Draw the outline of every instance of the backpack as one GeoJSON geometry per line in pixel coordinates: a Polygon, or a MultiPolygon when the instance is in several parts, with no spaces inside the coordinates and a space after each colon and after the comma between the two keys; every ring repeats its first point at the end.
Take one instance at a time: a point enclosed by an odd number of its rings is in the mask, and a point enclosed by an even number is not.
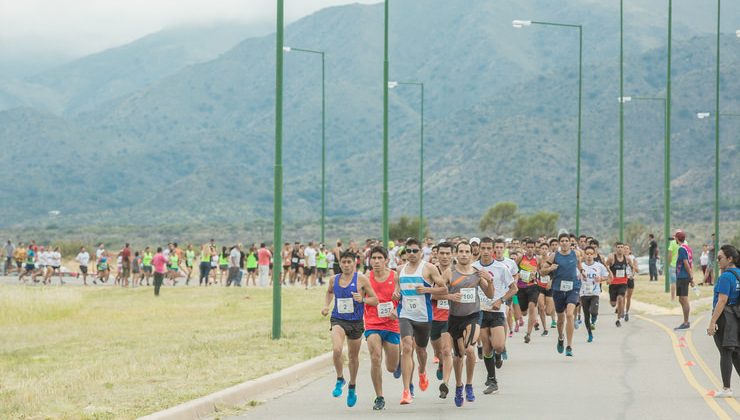
{"type": "Polygon", "coordinates": [[[692,271],[693,271],[693,252],[691,248],[685,242],[681,244],[681,247],[685,249],[687,253],[688,257],[689,265],[692,271]]]}

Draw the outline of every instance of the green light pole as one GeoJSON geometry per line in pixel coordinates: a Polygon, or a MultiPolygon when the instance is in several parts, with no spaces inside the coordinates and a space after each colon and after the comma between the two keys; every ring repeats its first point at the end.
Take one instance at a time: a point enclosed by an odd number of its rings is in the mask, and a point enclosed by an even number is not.
{"type": "MultiPolygon", "coordinates": [[[[669,160],[669,138],[668,134],[669,130],[668,115],[668,107],[666,98],[654,97],[633,97],[627,96],[625,97],[620,97],[619,101],[622,105],[633,100],[638,101],[659,101],[663,103],[664,119],[664,135],[665,139],[664,150],[664,168],[666,168],[669,160]]],[[[663,263],[663,268],[665,276],[665,292],[670,292],[670,281],[668,275],[668,271],[670,268],[670,262],[667,261],[667,247],[665,253],[666,257],[663,263]]],[[[666,170],[664,173],[664,184],[666,188],[664,192],[668,191],[669,182],[668,177],[670,173],[666,170]]],[[[666,232],[668,228],[666,223],[666,232]]],[[[668,238],[668,233],[665,233],[668,238]]]]}
{"type": "MultiPolygon", "coordinates": [[[[717,0],[717,22],[716,45],[716,72],[715,111],[716,115],[715,122],[715,177],[714,229],[715,234],[714,243],[715,259],[719,251],[720,236],[719,225],[719,176],[720,158],[719,154],[720,146],[720,119],[722,114],[720,112],[720,37],[721,25],[720,21],[721,13],[721,0],[717,0]]],[[[719,273],[718,263],[713,262],[714,270],[714,279],[718,279],[719,273]]]]}
{"type": "Polygon", "coordinates": [[[671,109],[672,89],[671,85],[672,79],[671,67],[672,63],[672,0],[668,0],[668,33],[666,95],[666,127],[665,150],[664,173],[664,259],[663,267],[665,291],[667,294],[670,290],[670,274],[671,262],[669,258],[670,234],[671,208],[671,192],[670,188],[671,176],[670,158],[671,156],[671,109]]]}
{"type": "Polygon", "coordinates": [[[573,28],[578,29],[579,35],[579,84],[578,107],[578,125],[577,148],[577,174],[576,197],[576,235],[580,235],[580,200],[581,154],[582,114],[582,82],[583,52],[583,32],[582,25],[567,24],[550,22],[523,20],[514,20],[511,25],[516,28],[521,28],[533,25],[538,25],[573,28]]]}
{"type": "MultiPolygon", "coordinates": [[[[619,100],[620,137],[619,148],[619,241],[624,242],[624,104],[625,100],[619,100]]],[[[620,0],[620,93],[619,97],[624,99],[624,10],[624,0],[620,0]]]]}
{"type": "Polygon", "coordinates": [[[389,4],[390,0],[385,0],[384,5],[384,59],[383,82],[383,90],[384,94],[383,105],[383,181],[382,204],[382,228],[383,246],[388,247],[389,240],[388,201],[389,197],[388,192],[388,156],[389,152],[388,147],[388,96],[389,92],[388,85],[389,72],[388,49],[389,4]]]}
{"type": "Polygon", "coordinates": [[[322,97],[322,130],[321,153],[321,233],[320,235],[322,244],[325,244],[325,189],[326,185],[325,176],[326,145],[325,138],[325,52],[323,51],[291,47],[286,46],[282,48],[284,52],[293,52],[291,51],[320,55],[321,59],[322,97]]]}
{"type": "Polygon", "coordinates": [[[421,102],[420,123],[420,162],[419,201],[419,241],[423,240],[424,236],[423,211],[424,183],[424,83],[418,82],[403,82],[391,81],[388,85],[389,90],[401,85],[411,85],[420,87],[421,102]]]}
{"type": "Polygon", "coordinates": [[[284,0],[277,0],[277,8],[276,55],[276,85],[275,108],[275,146],[274,169],[274,236],[273,240],[274,262],[274,267],[272,279],[273,283],[273,304],[272,339],[276,340],[281,338],[281,294],[280,269],[282,265],[280,248],[282,243],[282,203],[283,193],[282,188],[283,178],[282,155],[282,138],[283,60],[284,24],[284,0]]]}

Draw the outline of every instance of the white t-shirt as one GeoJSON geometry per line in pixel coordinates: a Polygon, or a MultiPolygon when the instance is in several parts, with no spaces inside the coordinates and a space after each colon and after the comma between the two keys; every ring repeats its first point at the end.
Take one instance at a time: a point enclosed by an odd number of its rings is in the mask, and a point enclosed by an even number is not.
{"type": "Polygon", "coordinates": [[[308,267],[316,267],[316,255],[317,253],[315,249],[310,247],[306,247],[304,250],[304,255],[308,267]]]}
{"type": "Polygon", "coordinates": [[[39,253],[38,264],[44,266],[49,265],[50,255],[49,251],[44,251],[39,253]]]}
{"type": "Polygon", "coordinates": [[[500,260],[494,260],[500,263],[502,263],[508,268],[511,275],[514,276],[519,273],[519,268],[515,261],[513,259],[506,257],[503,258],[505,259],[498,261],[500,260]]]}
{"type": "Polygon", "coordinates": [[[240,265],[241,254],[239,250],[235,247],[230,251],[229,258],[229,267],[239,267],[240,265]]]}
{"type": "Polygon", "coordinates": [[[596,261],[592,265],[588,265],[584,262],[582,265],[584,272],[585,278],[582,282],[580,293],[581,296],[598,296],[601,292],[601,286],[597,281],[597,277],[608,277],[608,271],[604,265],[596,261]]]}
{"type": "Polygon", "coordinates": [[[703,251],[700,257],[700,264],[703,266],[708,265],[709,258],[709,254],[708,251],[705,251],[704,253],[703,251]]]}
{"type": "Polygon", "coordinates": [[[77,254],[76,260],[79,264],[81,266],[87,266],[89,263],[90,257],[89,253],[85,252],[81,252],[77,254]]]}
{"type": "Polygon", "coordinates": [[[399,248],[399,247],[395,246],[388,251],[388,255],[389,259],[388,267],[395,270],[398,266],[396,256],[398,252],[399,248]]]}
{"type": "Polygon", "coordinates": [[[50,253],[50,265],[54,267],[60,267],[61,265],[61,256],[60,252],[55,251],[50,253]]]}
{"type": "Polygon", "coordinates": [[[429,263],[432,252],[432,250],[430,247],[424,246],[422,249],[423,256],[423,260],[429,263]]]}
{"type": "Polygon", "coordinates": [[[506,309],[506,305],[502,304],[499,310],[493,310],[492,307],[494,302],[504,296],[509,290],[510,285],[515,281],[508,266],[502,262],[494,260],[489,266],[483,266],[479,260],[472,264],[473,267],[480,270],[485,269],[493,276],[494,288],[494,294],[493,299],[488,299],[483,291],[479,286],[479,293],[481,310],[492,312],[496,312],[505,313],[506,309]]]}
{"type": "Polygon", "coordinates": [[[327,255],[327,264],[330,269],[333,265],[335,260],[335,256],[333,252],[328,252],[327,255]]]}
{"type": "Polygon", "coordinates": [[[101,256],[105,251],[104,249],[100,248],[99,247],[96,251],[96,258],[98,261],[101,257],[101,256]]]}

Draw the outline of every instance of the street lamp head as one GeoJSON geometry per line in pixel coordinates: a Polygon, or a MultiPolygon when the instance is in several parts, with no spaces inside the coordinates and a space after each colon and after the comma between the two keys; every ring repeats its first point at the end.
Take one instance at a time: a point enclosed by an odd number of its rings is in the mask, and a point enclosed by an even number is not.
{"type": "Polygon", "coordinates": [[[388,84],[388,88],[391,89],[392,89],[398,86],[399,83],[396,81],[389,81],[388,84]]]}
{"type": "Polygon", "coordinates": [[[291,47],[287,46],[283,46],[283,51],[286,52],[290,52],[292,51],[291,47]]]}
{"type": "Polygon", "coordinates": [[[624,97],[619,97],[618,100],[620,103],[624,103],[629,102],[633,99],[632,98],[631,96],[626,96],[624,97]]]}
{"type": "Polygon", "coordinates": [[[708,112],[699,112],[701,113],[697,113],[697,118],[700,119],[706,119],[710,117],[712,115],[708,112]]]}
{"type": "Polygon", "coordinates": [[[739,39],[740,37],[740,30],[737,30],[736,33],[736,35],[739,39]]]}
{"type": "Polygon", "coordinates": [[[513,20],[512,22],[512,26],[515,28],[521,28],[526,26],[530,26],[532,23],[532,21],[530,20],[513,20]]]}

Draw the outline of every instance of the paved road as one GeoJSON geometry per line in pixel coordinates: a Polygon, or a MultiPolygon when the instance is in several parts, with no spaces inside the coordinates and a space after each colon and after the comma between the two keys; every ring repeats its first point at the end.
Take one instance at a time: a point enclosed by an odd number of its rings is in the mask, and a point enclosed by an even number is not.
{"type": "MultiPolygon", "coordinates": [[[[677,317],[635,317],[619,330],[614,325],[614,314],[602,313],[595,343],[585,343],[585,328],[576,331],[573,359],[556,353],[554,335],[547,337],[534,336],[530,344],[523,344],[522,334],[515,334],[507,346],[510,357],[499,374],[500,393],[492,396],[482,394],[485,371],[482,361],[477,364],[475,386],[477,401],[455,408],[451,395],[445,400],[439,400],[437,392],[438,381],[430,374],[430,387],[426,392],[416,391],[415,403],[405,406],[399,405],[401,386],[389,373],[385,373],[386,414],[407,418],[472,418],[481,419],[494,413],[504,418],[590,419],[597,418],[620,419],[624,418],[681,419],[740,418],[740,405],[735,399],[718,401],[705,396],[707,391],[719,387],[718,356],[712,341],[705,333],[708,316],[698,317],[693,331],[674,333],[671,329],[680,322],[677,317]],[[684,366],[689,360],[694,366],[684,366]]],[[[354,408],[346,408],[345,397],[333,398],[331,394],[335,379],[333,371],[299,389],[267,402],[239,416],[246,419],[275,418],[327,419],[348,416],[355,418],[371,418],[381,414],[371,410],[374,394],[369,375],[369,362],[366,356],[361,362],[358,383],[359,400],[354,408]]],[[[740,378],[734,375],[734,382],[740,385],[740,378]]]]}

